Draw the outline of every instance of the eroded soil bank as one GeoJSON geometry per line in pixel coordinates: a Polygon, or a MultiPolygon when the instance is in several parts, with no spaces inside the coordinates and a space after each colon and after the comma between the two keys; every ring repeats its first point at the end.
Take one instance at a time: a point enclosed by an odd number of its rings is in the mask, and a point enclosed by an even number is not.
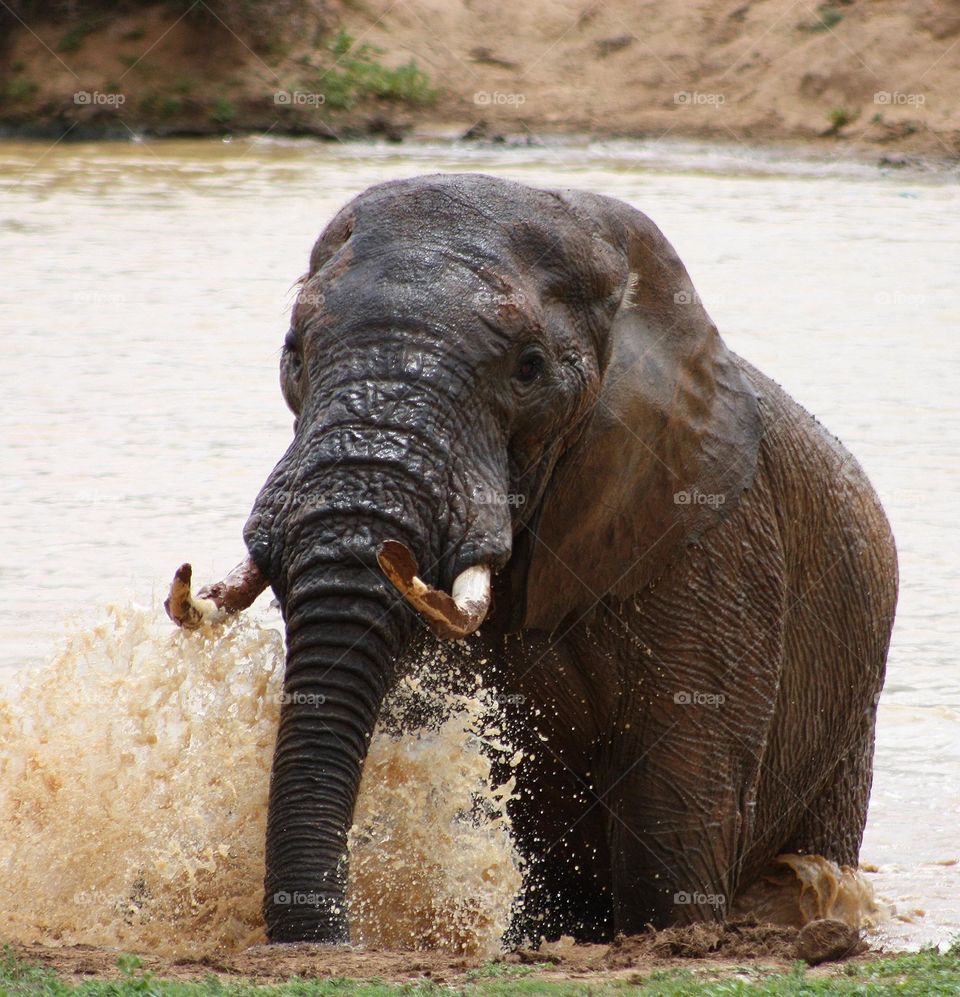
{"type": "Polygon", "coordinates": [[[960,90],[960,9],[937,2],[839,0],[818,5],[781,0],[712,0],[692,6],[679,0],[639,5],[631,1],[534,0],[519,7],[503,0],[409,0],[400,4],[384,0],[291,0],[275,5],[214,0],[207,3],[39,4],[22,1],[0,27],[0,129],[45,138],[262,132],[342,138],[361,135],[468,137],[531,141],[554,135],[711,138],[730,143],[784,143],[812,147],[827,156],[855,152],[896,165],[916,157],[953,160],[960,154],[960,125],[953,96],[960,90]]]}

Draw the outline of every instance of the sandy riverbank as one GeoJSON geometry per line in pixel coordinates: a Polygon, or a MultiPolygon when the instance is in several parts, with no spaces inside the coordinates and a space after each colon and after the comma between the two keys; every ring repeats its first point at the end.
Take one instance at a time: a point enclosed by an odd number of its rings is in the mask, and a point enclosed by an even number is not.
{"type": "Polygon", "coordinates": [[[250,24],[213,13],[200,17],[172,3],[129,5],[126,13],[9,21],[0,62],[0,128],[10,134],[76,138],[262,132],[344,138],[365,135],[536,139],[561,134],[721,140],[727,144],[787,143],[830,156],[858,153],[896,163],[920,156],[954,160],[960,155],[960,120],[954,95],[960,90],[960,9],[908,0],[811,4],[780,0],[645,3],[533,0],[519,8],[498,0],[470,3],[459,0],[360,0],[348,3],[312,3],[306,16],[285,15],[272,24],[250,24]]]}

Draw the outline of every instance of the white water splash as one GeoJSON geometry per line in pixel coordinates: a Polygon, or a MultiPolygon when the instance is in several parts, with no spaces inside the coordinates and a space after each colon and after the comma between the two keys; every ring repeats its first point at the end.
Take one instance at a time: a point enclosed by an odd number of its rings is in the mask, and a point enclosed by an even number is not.
{"type": "MultiPolygon", "coordinates": [[[[91,626],[77,630],[47,667],[20,675],[15,689],[0,701],[0,936],[10,940],[59,944],[84,943],[179,955],[238,950],[265,939],[260,912],[268,781],[279,711],[284,656],[281,635],[246,618],[189,635],[173,629],[160,610],[114,604],[91,626]]],[[[441,723],[394,738],[379,730],[372,741],[351,836],[353,869],[349,899],[356,939],[367,944],[484,953],[497,951],[521,877],[505,809],[510,787],[490,788],[490,738],[483,735],[489,709],[482,699],[429,693],[408,682],[398,695],[440,696],[441,723]]]]}

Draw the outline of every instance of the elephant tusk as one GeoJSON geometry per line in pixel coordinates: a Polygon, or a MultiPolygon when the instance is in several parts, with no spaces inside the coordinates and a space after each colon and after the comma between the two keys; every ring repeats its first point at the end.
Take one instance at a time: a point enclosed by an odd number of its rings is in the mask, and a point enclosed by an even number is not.
{"type": "Polygon", "coordinates": [[[389,540],[380,544],[377,550],[378,563],[388,578],[406,600],[425,620],[435,635],[443,639],[459,639],[473,633],[482,623],[490,607],[491,595],[491,571],[488,565],[474,565],[462,572],[453,583],[451,594],[433,588],[418,576],[416,562],[408,548],[398,541],[389,540]]]}
{"type": "Polygon", "coordinates": [[[205,623],[215,623],[223,621],[227,616],[249,607],[267,586],[268,581],[249,557],[232,570],[221,581],[202,587],[195,597],[191,591],[192,569],[190,564],[183,564],[176,572],[164,607],[169,618],[183,629],[197,629],[205,623]]]}

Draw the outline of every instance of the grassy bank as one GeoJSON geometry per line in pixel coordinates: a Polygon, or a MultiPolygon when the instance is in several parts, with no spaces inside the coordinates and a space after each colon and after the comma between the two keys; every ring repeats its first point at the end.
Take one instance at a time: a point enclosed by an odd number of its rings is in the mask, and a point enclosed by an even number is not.
{"type": "Polygon", "coordinates": [[[546,997],[604,997],[616,995],[656,995],[660,997],[716,997],[734,995],[811,995],[953,995],[960,992],[960,945],[955,944],[946,954],[927,949],[915,954],[863,959],[840,965],[810,969],[800,962],[786,971],[776,971],[760,963],[720,966],[698,959],[692,968],[630,973],[616,977],[600,974],[574,980],[559,978],[555,967],[547,964],[523,965],[492,963],[465,972],[460,979],[441,984],[425,979],[390,982],[380,979],[292,979],[286,982],[264,984],[237,977],[231,978],[212,974],[200,980],[164,979],[144,970],[136,956],[119,956],[113,979],[60,980],[52,970],[18,960],[9,948],[0,962],[0,994],[101,997],[122,997],[147,994],[162,997],[211,997],[215,995],[279,997],[386,997],[390,995],[463,995],[467,997],[539,995],[546,997]]]}

